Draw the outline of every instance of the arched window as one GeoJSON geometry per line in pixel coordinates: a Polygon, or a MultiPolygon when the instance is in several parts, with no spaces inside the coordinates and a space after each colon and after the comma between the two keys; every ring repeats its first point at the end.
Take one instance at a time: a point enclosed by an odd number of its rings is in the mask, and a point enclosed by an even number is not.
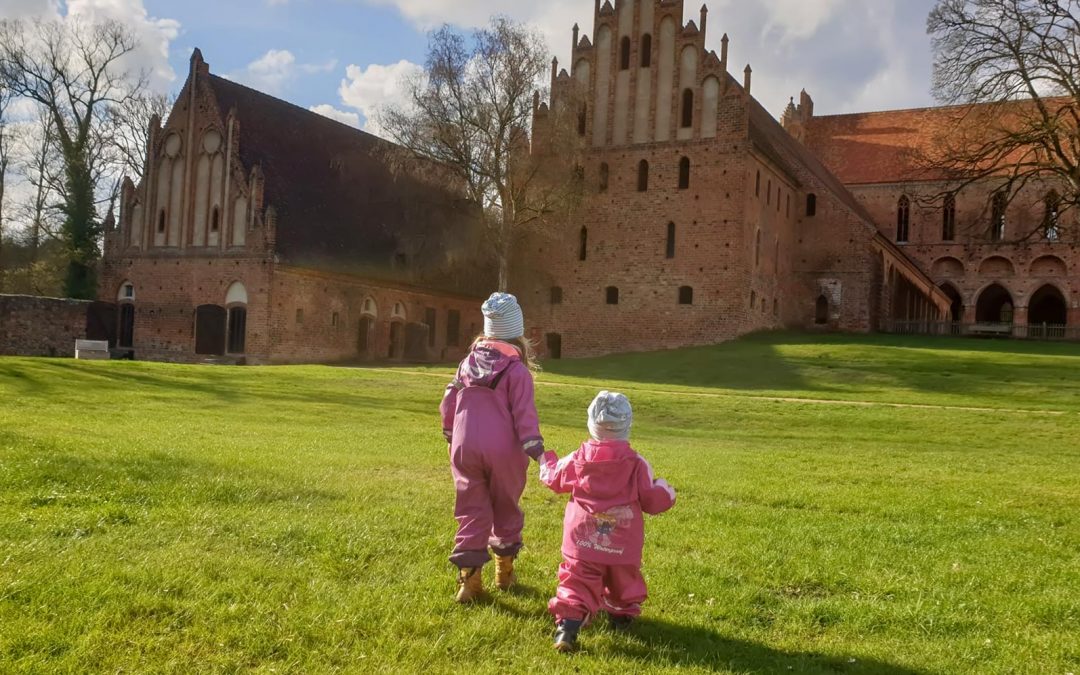
{"type": "Polygon", "coordinates": [[[990,235],[991,241],[998,242],[1004,240],[1006,221],[1006,215],[1008,200],[1007,195],[1003,192],[998,192],[993,195],[991,207],[991,230],[990,235]]]}
{"type": "Polygon", "coordinates": [[[679,288],[678,299],[680,305],[693,305],[693,288],[689,286],[683,286],[679,288]]]}
{"type": "Polygon", "coordinates": [[[609,181],[609,166],[606,162],[600,164],[599,171],[599,192],[607,192],[609,181]]]}
{"type": "Polygon", "coordinates": [[[216,205],[212,211],[211,215],[211,219],[210,232],[218,232],[220,228],[220,210],[216,205]]]}
{"type": "Polygon", "coordinates": [[[756,174],[755,191],[755,197],[760,196],[761,176],[760,170],[758,170],[756,174]]]}
{"type": "Polygon", "coordinates": [[[755,243],[755,268],[759,265],[760,261],[761,245],[761,233],[760,229],[756,232],[755,243]]]}
{"type": "Polygon", "coordinates": [[[679,164],[679,170],[678,189],[688,189],[690,184],[690,161],[688,157],[681,157],[679,164]]]}
{"type": "Polygon", "coordinates": [[[771,179],[767,180],[767,205],[771,205],[772,201],[771,196],[772,192],[772,188],[771,179]]]}
{"type": "Polygon", "coordinates": [[[620,44],[620,70],[627,70],[630,66],[630,37],[623,37],[620,44]]]}
{"type": "Polygon", "coordinates": [[[651,65],[651,35],[647,33],[641,37],[641,45],[640,66],[643,68],[649,68],[651,65]]]}
{"type": "Polygon", "coordinates": [[[942,241],[953,241],[955,237],[956,203],[955,196],[950,194],[945,197],[943,209],[943,214],[942,241]]]}
{"type": "Polygon", "coordinates": [[[815,323],[818,325],[823,325],[828,323],[829,317],[829,302],[827,297],[823,294],[817,298],[815,308],[815,323]]]}
{"type": "Polygon", "coordinates": [[[780,186],[778,186],[777,191],[776,207],[776,211],[779,212],[780,211],[781,197],[781,193],[782,191],[780,186]]]}
{"type": "Polygon", "coordinates": [[[1051,191],[1046,196],[1044,200],[1044,215],[1042,227],[1044,238],[1048,241],[1054,242],[1060,239],[1059,223],[1060,201],[1060,197],[1056,191],[1051,191]]]}
{"type": "Polygon", "coordinates": [[[909,241],[910,217],[910,200],[905,196],[901,196],[898,202],[897,209],[897,222],[896,241],[899,243],[905,243],[909,241]]]}
{"type": "Polygon", "coordinates": [[[676,230],[676,225],[671,221],[667,226],[666,254],[666,258],[671,259],[675,258],[676,230]]]}
{"type": "Polygon", "coordinates": [[[648,187],[649,173],[649,163],[645,160],[640,160],[638,167],[638,172],[637,191],[642,192],[647,191],[648,187]]]}
{"type": "Polygon", "coordinates": [[[816,194],[811,193],[807,195],[806,204],[806,213],[807,217],[812,217],[816,216],[816,194]]]}
{"type": "Polygon", "coordinates": [[[583,226],[580,231],[579,261],[585,261],[587,258],[588,236],[587,227],[583,226]]]}
{"type": "Polygon", "coordinates": [[[692,126],[693,120],[693,113],[694,97],[693,92],[690,88],[683,90],[682,100],[681,127],[688,128],[692,126]]]}
{"type": "Polygon", "coordinates": [[[550,288],[550,303],[553,305],[562,304],[563,300],[563,288],[556,286],[550,288]]]}
{"type": "Polygon", "coordinates": [[[587,104],[583,103],[579,111],[578,120],[578,132],[579,136],[583,136],[586,134],[587,122],[587,104]]]}
{"type": "Polygon", "coordinates": [[[612,286],[606,288],[606,303],[609,305],[615,305],[619,304],[619,288],[612,286]]]}
{"type": "Polygon", "coordinates": [[[160,209],[159,213],[157,225],[157,233],[164,233],[166,224],[166,213],[164,209],[160,209]]]}

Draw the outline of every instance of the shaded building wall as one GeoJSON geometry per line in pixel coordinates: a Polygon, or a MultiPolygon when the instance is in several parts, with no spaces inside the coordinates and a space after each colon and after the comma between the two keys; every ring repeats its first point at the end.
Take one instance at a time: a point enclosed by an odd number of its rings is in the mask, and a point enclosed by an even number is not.
{"type": "Polygon", "coordinates": [[[11,356],[35,356],[72,357],[75,353],[75,340],[86,338],[87,312],[92,303],[88,301],[17,295],[0,295],[0,355],[11,356]]]}

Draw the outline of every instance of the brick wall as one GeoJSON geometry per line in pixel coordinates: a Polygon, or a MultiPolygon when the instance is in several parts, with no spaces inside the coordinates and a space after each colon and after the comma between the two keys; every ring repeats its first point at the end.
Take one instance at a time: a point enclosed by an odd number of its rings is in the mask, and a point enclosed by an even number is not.
{"type": "Polygon", "coordinates": [[[269,301],[272,305],[270,328],[271,347],[267,361],[274,363],[326,362],[364,360],[452,361],[461,358],[475,336],[482,331],[481,299],[435,293],[416,288],[297,268],[279,267],[274,271],[269,301]],[[459,312],[458,328],[453,334],[448,331],[450,310],[459,312]],[[368,329],[366,350],[361,348],[361,327],[368,329]],[[391,330],[398,331],[395,349],[391,350],[391,330]],[[433,334],[429,334],[426,322],[432,317],[435,323],[433,334]]]}
{"type": "Polygon", "coordinates": [[[12,295],[0,295],[0,355],[19,356],[74,356],[75,340],[84,338],[86,333],[87,311],[91,303],[87,301],[12,295]]]}

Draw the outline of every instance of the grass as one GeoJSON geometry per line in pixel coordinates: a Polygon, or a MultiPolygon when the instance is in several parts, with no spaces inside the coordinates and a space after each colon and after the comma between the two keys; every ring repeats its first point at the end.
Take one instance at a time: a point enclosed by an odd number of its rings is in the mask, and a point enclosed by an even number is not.
{"type": "Polygon", "coordinates": [[[585,407],[599,387],[626,388],[636,406],[635,444],[680,492],[675,510],[649,521],[645,572],[652,592],[642,621],[626,636],[596,624],[583,634],[585,651],[568,659],[551,652],[545,603],[554,588],[563,501],[532,481],[523,500],[528,516],[519,590],[472,608],[456,607],[447,555],[454,529],[449,471],[435,413],[447,369],[217,368],[122,362],[0,359],[0,672],[549,672],[1066,673],[1080,670],[1080,348],[1062,345],[774,334],[707,349],[546,364],[537,401],[549,445],[565,454],[583,440],[585,407]],[[820,400],[913,404],[927,407],[831,404],[820,400]]]}

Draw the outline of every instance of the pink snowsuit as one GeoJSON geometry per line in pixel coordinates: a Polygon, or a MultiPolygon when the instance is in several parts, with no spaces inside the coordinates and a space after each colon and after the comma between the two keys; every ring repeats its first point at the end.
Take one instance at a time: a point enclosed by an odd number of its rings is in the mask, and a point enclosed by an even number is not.
{"type": "Polygon", "coordinates": [[[518,504],[525,487],[530,456],[537,458],[544,451],[534,399],[533,378],[514,346],[493,340],[478,343],[460,365],[456,377],[447,387],[440,408],[444,435],[450,446],[450,461],[456,489],[455,517],[459,525],[450,561],[461,568],[480,567],[490,560],[488,547],[501,556],[516,556],[522,545],[523,513],[518,504]]]}
{"type": "Polygon", "coordinates": [[[557,493],[572,493],[565,512],[562,551],[564,559],[560,566],[557,594],[549,603],[549,611],[558,619],[588,620],[601,608],[615,616],[639,616],[641,603],[647,598],[647,589],[640,570],[644,537],[643,513],[658,514],[670,509],[675,503],[675,492],[665,481],[654,479],[650,465],[624,440],[589,440],[576,451],[560,461],[553,452],[545,452],[541,460],[540,475],[542,482],[557,493]]]}

